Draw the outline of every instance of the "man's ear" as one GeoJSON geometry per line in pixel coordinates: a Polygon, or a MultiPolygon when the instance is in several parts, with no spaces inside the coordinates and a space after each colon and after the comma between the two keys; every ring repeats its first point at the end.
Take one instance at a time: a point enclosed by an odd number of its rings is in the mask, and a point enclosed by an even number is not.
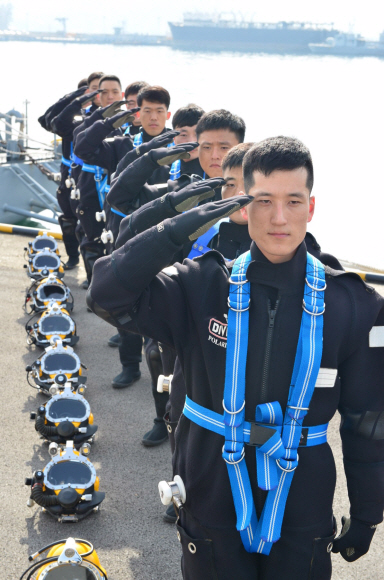
{"type": "Polygon", "coordinates": [[[312,221],[315,209],[315,197],[313,196],[312,195],[309,199],[309,209],[307,222],[308,224],[311,220],[312,221]]]}
{"type": "MultiPolygon", "coordinates": [[[[244,220],[248,222],[248,212],[247,210],[248,206],[247,206],[240,208],[241,215],[244,220]]],[[[237,194],[240,195],[244,195],[246,194],[242,191],[241,191],[237,194]]]]}
{"type": "Polygon", "coordinates": [[[171,116],[171,112],[169,110],[167,113],[167,120],[169,120],[171,116]]]}

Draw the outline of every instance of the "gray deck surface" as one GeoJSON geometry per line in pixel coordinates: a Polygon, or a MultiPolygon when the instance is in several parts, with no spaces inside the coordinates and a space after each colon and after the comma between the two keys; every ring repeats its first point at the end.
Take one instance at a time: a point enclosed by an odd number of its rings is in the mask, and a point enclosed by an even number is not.
{"type": "MultiPolygon", "coordinates": [[[[18,579],[28,564],[27,556],[52,541],[70,536],[85,538],[93,543],[111,580],[180,580],[180,549],[173,526],[162,522],[164,509],[158,497],[157,481],[171,477],[169,442],[157,448],[144,448],[140,442],[143,434],[151,427],[154,411],[149,375],[145,362],[142,366],[142,378],[130,388],[118,392],[110,387],[111,378],[120,371],[117,349],[108,348],[107,341],[114,329],[85,309],[85,292],[78,285],[86,277],[82,267],[65,274],[65,281],[72,291],[75,299],[74,315],[80,340],[75,350],[87,367],[88,387],[86,394],[99,429],[90,457],[100,478],[100,490],[107,494],[99,512],[77,524],[59,524],[35,506],[31,509],[26,506],[29,493],[24,481],[34,470],[44,467],[49,460],[48,448],[42,445],[29,416],[46,397],[35,392],[26,382],[25,366],[35,361],[41,350],[26,345],[24,326],[27,318],[22,309],[25,291],[29,281],[23,268],[23,249],[28,241],[27,237],[0,234],[0,274],[1,342],[0,357],[2,401],[0,462],[2,477],[0,489],[0,577],[9,580],[18,579]]],[[[338,555],[333,555],[334,580],[380,580],[384,578],[383,551],[383,529],[379,527],[369,553],[354,564],[348,564],[338,555]]],[[[329,441],[334,451],[338,474],[334,510],[339,523],[341,515],[348,513],[348,500],[342,466],[338,429],[338,416],[331,425],[329,441]]],[[[383,292],[384,287],[377,286],[378,291],[383,292]]]]}

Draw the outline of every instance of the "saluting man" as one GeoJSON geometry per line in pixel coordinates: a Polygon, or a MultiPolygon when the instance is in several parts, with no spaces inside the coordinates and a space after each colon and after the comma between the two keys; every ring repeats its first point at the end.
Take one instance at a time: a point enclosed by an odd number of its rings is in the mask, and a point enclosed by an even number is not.
{"type": "Polygon", "coordinates": [[[309,150],[297,139],[278,137],[264,140],[250,149],[244,158],[243,169],[246,195],[205,204],[162,222],[130,240],[110,256],[97,261],[88,297],[88,306],[111,324],[149,336],[176,349],[185,380],[187,399],[176,433],[176,448],[173,458],[174,473],[182,478],[186,492],[179,514],[178,530],[183,552],[182,569],[184,579],[259,580],[331,579],[331,551],[338,552],[350,563],[367,552],[377,525],[382,522],[384,501],[384,300],[355,274],[333,270],[308,254],[305,244],[306,224],[312,220],[315,208],[312,161],[309,150]],[[252,247],[228,267],[219,253],[213,250],[162,273],[182,244],[197,238],[217,221],[242,208],[248,219],[252,247]],[[338,537],[332,509],[336,475],[332,452],[326,441],[327,425],[337,410],[341,413],[341,435],[351,511],[338,537]]]}

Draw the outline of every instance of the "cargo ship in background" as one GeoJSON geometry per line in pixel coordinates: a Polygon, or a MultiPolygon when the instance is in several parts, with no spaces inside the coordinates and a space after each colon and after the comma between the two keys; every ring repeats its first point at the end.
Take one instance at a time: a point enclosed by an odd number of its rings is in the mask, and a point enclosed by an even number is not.
{"type": "Polygon", "coordinates": [[[289,22],[283,21],[271,23],[240,20],[228,17],[224,14],[213,16],[206,16],[202,14],[184,14],[184,20],[178,23],[174,22],[168,23],[171,30],[174,47],[199,50],[203,49],[212,50],[242,50],[255,52],[301,54],[309,53],[309,43],[324,43],[328,37],[337,35],[339,31],[335,29],[333,24],[325,24],[305,22],[289,22]]]}

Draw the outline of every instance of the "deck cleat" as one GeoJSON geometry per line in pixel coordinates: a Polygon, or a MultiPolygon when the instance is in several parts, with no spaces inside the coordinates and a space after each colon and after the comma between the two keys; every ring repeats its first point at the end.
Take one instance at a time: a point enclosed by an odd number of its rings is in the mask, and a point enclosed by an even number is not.
{"type": "Polygon", "coordinates": [[[86,368],[70,346],[64,346],[62,340],[58,338],[51,346],[46,348],[45,351],[33,364],[26,367],[27,376],[27,380],[31,387],[37,388],[41,392],[48,395],[53,395],[58,393],[57,380],[58,376],[71,383],[74,390],[77,390],[78,385],[86,383],[86,377],[82,376],[82,368],[86,368]],[[32,378],[35,384],[30,384],[30,378],[32,378]]]}
{"type": "Polygon", "coordinates": [[[73,310],[73,298],[69,289],[62,280],[53,273],[44,278],[33,282],[26,292],[26,295],[24,307],[26,311],[27,305],[30,307],[29,315],[33,312],[41,312],[48,308],[51,304],[55,302],[61,307],[69,311],[73,310]]]}
{"type": "MultiPolygon", "coordinates": [[[[57,375],[55,382],[58,391],[44,405],[40,405],[36,413],[31,413],[30,418],[35,421],[35,430],[47,441],[58,446],[66,444],[67,440],[72,440],[76,449],[80,449],[85,444],[93,443],[98,427],[94,424],[94,419],[88,402],[83,396],[86,386],[82,385],[75,391],[64,375],[57,375]]],[[[84,447],[85,455],[89,455],[90,447],[84,447]]],[[[54,386],[51,386],[50,391],[54,391],[54,386]]]]}
{"type": "MultiPolygon", "coordinates": [[[[93,465],[86,456],[81,447],[79,451],[74,449],[73,440],[68,440],[63,450],[55,443],[50,444],[51,459],[44,469],[35,471],[32,478],[26,478],[25,484],[31,487],[31,493],[27,504],[29,508],[35,503],[42,507],[47,512],[60,522],[77,522],[92,513],[101,503],[105,497],[105,492],[99,492],[99,480],[93,465]]],[[[84,450],[88,449],[85,444],[84,450]]]]}
{"type": "Polygon", "coordinates": [[[24,572],[20,578],[22,580],[29,578],[33,575],[38,580],[107,580],[107,573],[100,563],[98,556],[91,543],[82,539],[77,539],[70,538],[52,543],[33,554],[29,557],[29,561],[33,561],[44,552],[48,552],[46,556],[33,564],[24,572]]]}
{"type": "Polygon", "coordinates": [[[78,343],[79,338],[76,334],[76,326],[75,322],[70,316],[68,311],[63,308],[56,302],[51,302],[43,312],[38,320],[32,324],[32,319],[34,319],[36,314],[28,321],[25,327],[27,334],[27,345],[35,344],[41,348],[45,348],[50,345],[52,341],[56,342],[60,338],[65,345],[73,346],[78,343]]]}

